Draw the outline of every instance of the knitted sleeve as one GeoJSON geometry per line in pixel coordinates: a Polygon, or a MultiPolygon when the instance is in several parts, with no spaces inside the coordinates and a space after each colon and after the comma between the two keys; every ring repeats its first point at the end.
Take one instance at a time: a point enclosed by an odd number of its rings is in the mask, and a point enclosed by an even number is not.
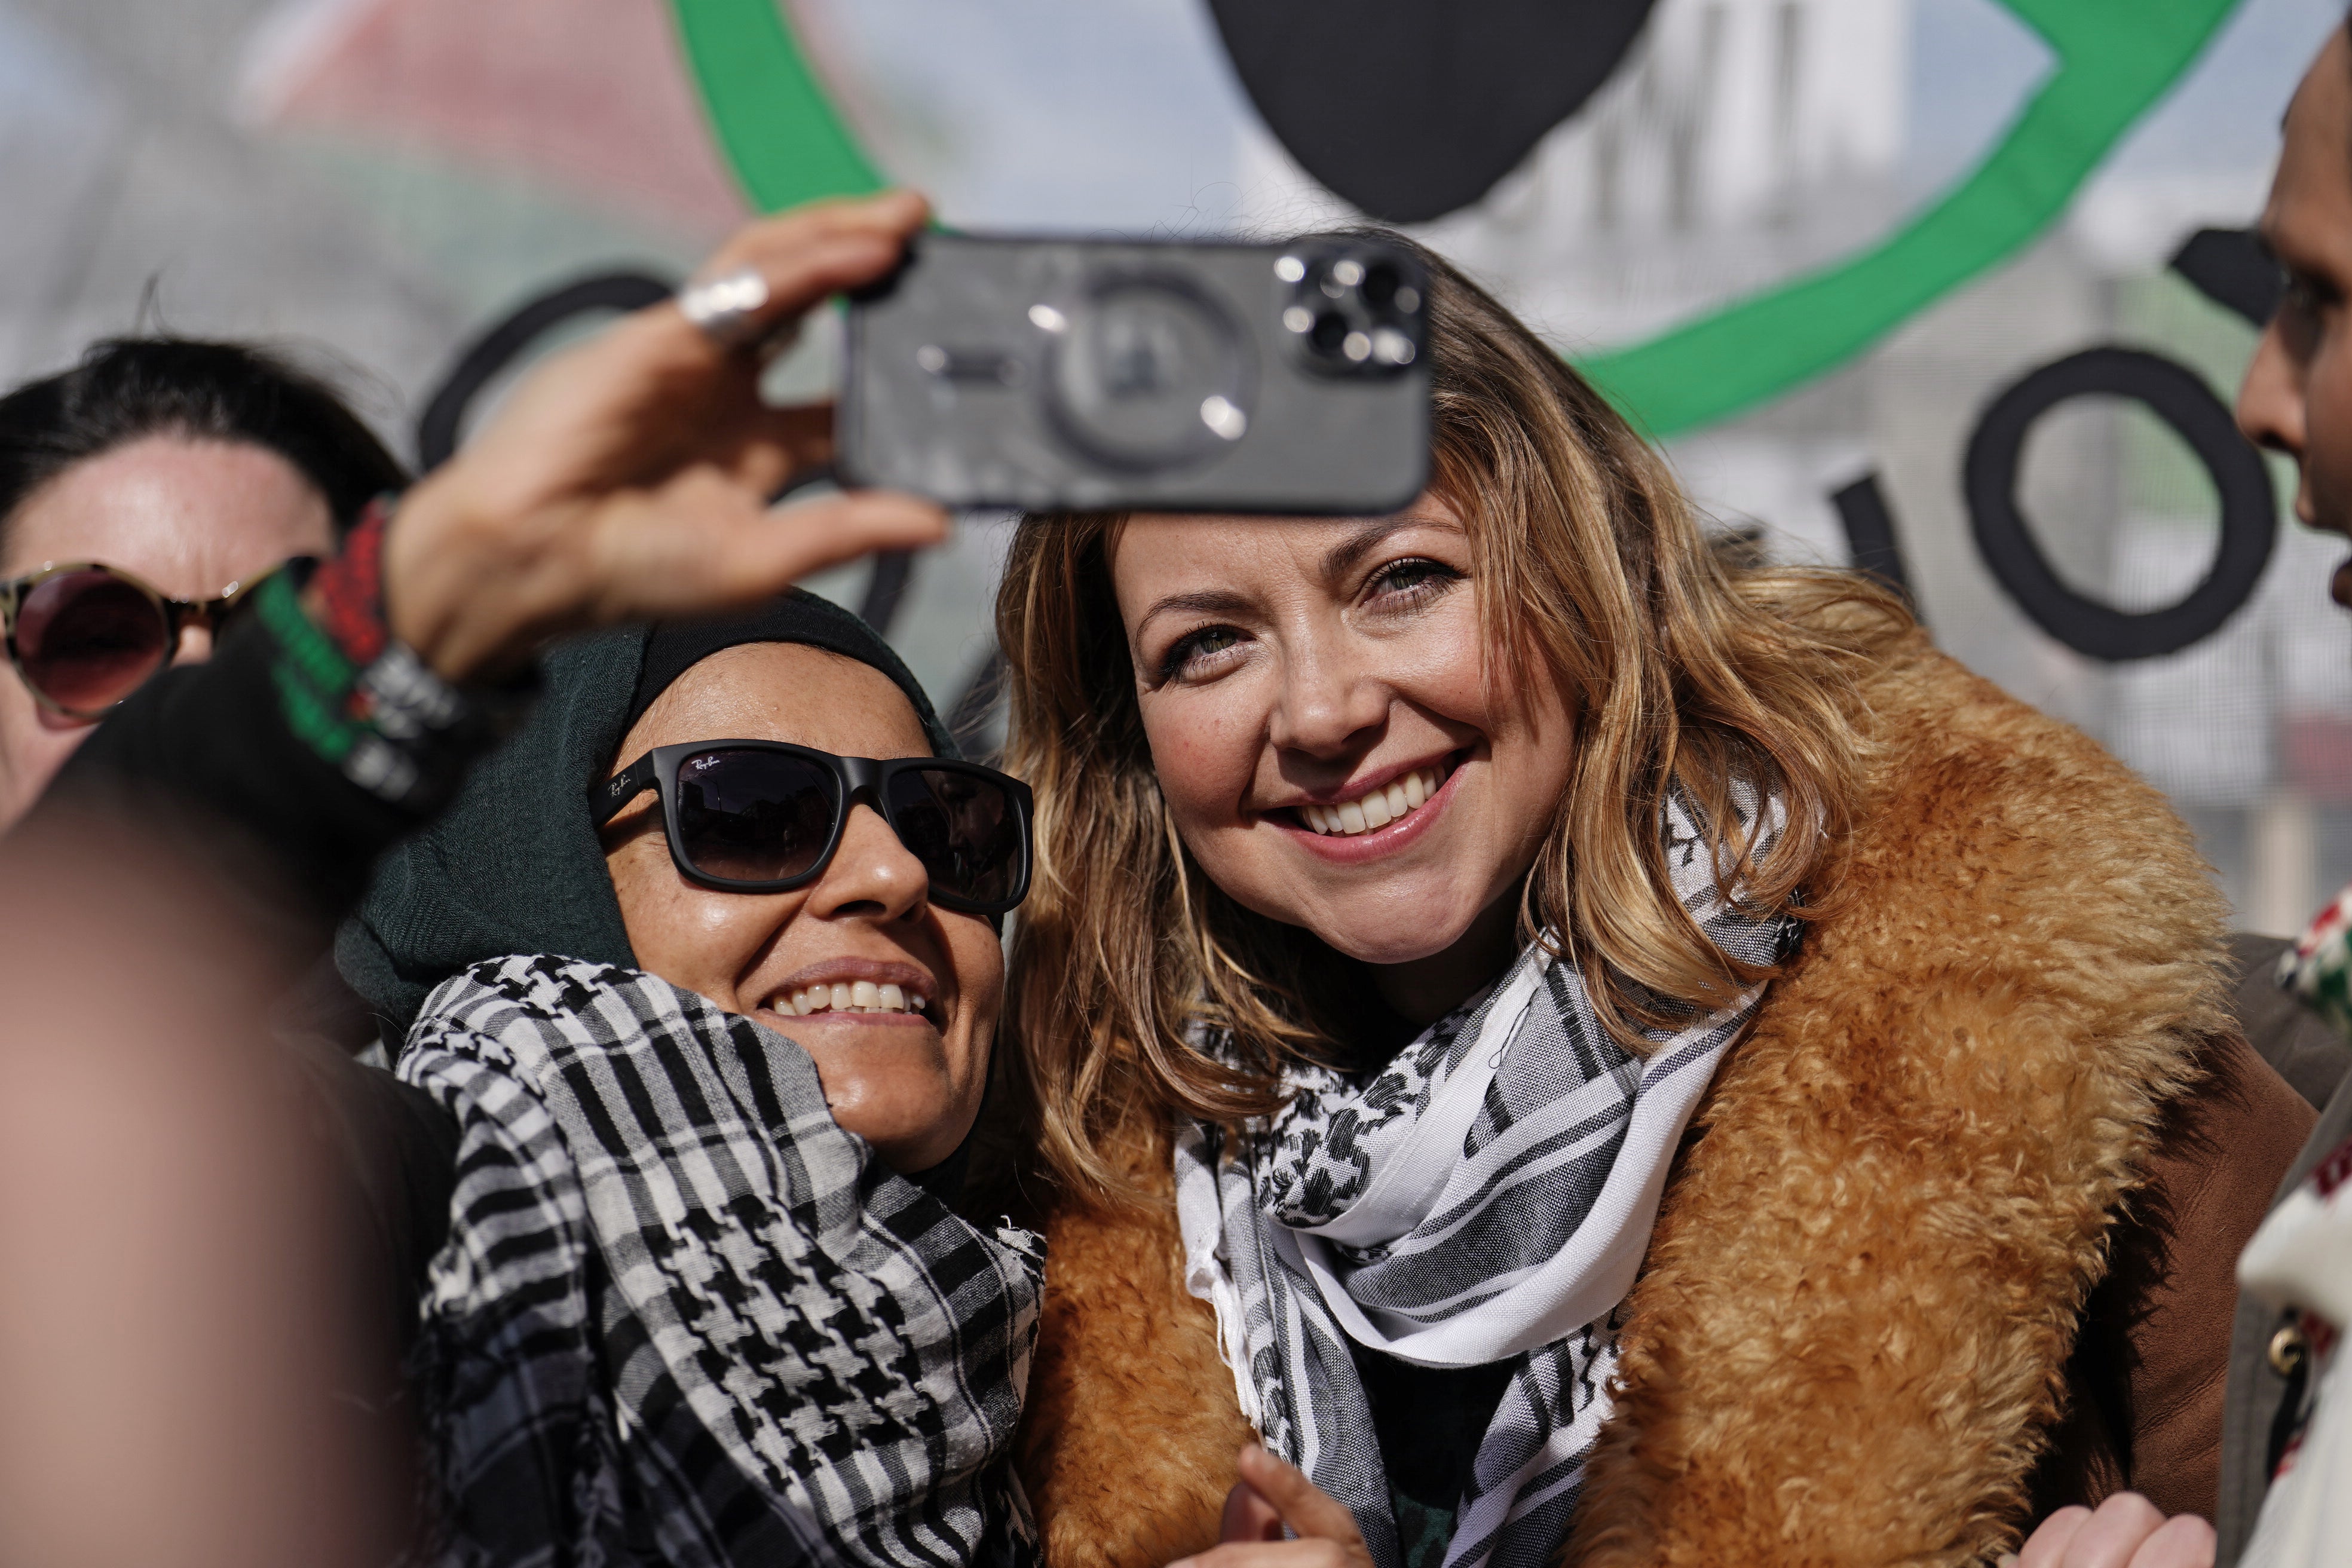
{"type": "Polygon", "coordinates": [[[336,919],[357,901],[376,857],[446,802],[471,763],[498,741],[520,693],[460,691],[444,682],[385,630],[378,566],[389,505],[378,502],[337,554],[309,573],[298,563],[256,585],[249,608],[224,634],[210,662],[166,669],[111,711],[78,750],[44,796],[44,806],[102,805],[144,817],[187,819],[200,843],[226,824],[310,901],[318,919],[336,919]]]}

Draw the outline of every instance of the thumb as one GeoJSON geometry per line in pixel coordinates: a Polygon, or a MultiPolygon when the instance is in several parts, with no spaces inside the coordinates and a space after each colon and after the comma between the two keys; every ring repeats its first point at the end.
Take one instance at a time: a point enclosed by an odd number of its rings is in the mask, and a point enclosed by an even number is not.
{"type": "Polygon", "coordinates": [[[1280,1542],[1286,1536],[1281,1512],[1245,1480],[1237,1482],[1230,1491],[1224,1506],[1219,1540],[1221,1543],[1280,1542]]]}
{"type": "Polygon", "coordinates": [[[656,492],[635,492],[606,501],[599,508],[600,542],[593,564],[599,620],[607,621],[727,610],[776,595],[795,580],[878,550],[916,550],[940,543],[949,529],[946,513],[928,501],[884,491],[850,492],[768,510],[757,497],[706,471],[682,477],[656,492]]]}
{"type": "Polygon", "coordinates": [[[1322,1539],[1339,1542],[1360,1554],[1366,1550],[1352,1515],[1298,1469],[1260,1446],[1254,1445],[1242,1448],[1236,1462],[1241,1479],[1275,1509],[1290,1530],[1302,1539],[1322,1539]]]}

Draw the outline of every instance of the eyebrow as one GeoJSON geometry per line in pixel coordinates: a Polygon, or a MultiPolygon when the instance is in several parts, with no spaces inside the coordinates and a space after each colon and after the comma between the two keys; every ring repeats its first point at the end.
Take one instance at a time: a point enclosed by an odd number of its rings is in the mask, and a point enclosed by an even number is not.
{"type": "MultiPolygon", "coordinates": [[[[1327,552],[1318,569],[1327,584],[1345,576],[1393,533],[1411,527],[1436,525],[1433,519],[1409,512],[1371,520],[1327,552]]],[[[1255,606],[1255,600],[1231,589],[1205,589],[1166,596],[1154,602],[1136,625],[1139,633],[1162,614],[1187,614],[1227,617],[1245,616],[1255,606]]]]}
{"type": "Polygon", "coordinates": [[[1244,595],[1230,590],[1209,589],[1170,595],[1154,602],[1138,624],[1138,631],[1163,614],[1194,614],[1216,616],[1236,616],[1247,614],[1252,603],[1244,595]]]}
{"type": "Polygon", "coordinates": [[[1321,574],[1328,584],[1349,574],[1360,563],[1395,532],[1412,527],[1428,525],[1433,520],[1409,512],[1371,520],[1326,553],[1321,563],[1321,574]]]}

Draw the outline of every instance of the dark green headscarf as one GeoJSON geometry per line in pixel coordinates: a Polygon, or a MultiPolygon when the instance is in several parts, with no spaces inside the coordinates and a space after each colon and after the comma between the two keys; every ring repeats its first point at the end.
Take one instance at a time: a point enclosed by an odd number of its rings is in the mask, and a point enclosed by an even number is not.
{"type": "Polygon", "coordinates": [[[476,963],[516,953],[549,953],[627,967],[637,966],[586,801],[590,783],[608,777],[623,736],[656,697],[697,661],[727,647],[757,641],[808,644],[866,663],[891,678],[913,706],[937,756],[954,757],[956,747],[922,689],[891,648],[857,616],[815,595],[795,590],[752,613],[721,618],[622,628],[564,645],[543,659],[543,693],[524,726],[474,771],[450,808],[429,827],[392,850],[379,867],[362,906],[339,934],[336,960],[346,979],[377,1010],[394,1056],[432,988],[476,963]]]}

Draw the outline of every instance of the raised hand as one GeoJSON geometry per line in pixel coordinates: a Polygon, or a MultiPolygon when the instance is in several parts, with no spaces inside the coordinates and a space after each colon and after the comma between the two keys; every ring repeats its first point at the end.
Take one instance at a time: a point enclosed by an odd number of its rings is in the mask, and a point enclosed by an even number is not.
{"type": "Polygon", "coordinates": [[[849,493],[772,512],[767,500],[793,475],[831,458],[830,408],[772,409],[758,397],[761,359],[747,342],[782,332],[829,295],[886,276],[928,214],[921,198],[901,193],[817,205],[746,226],[698,275],[720,279],[749,271],[764,282],[766,298],[726,342],[703,331],[670,301],[631,314],[591,342],[543,362],[458,456],[409,492],[384,543],[385,605],[393,631],[446,679],[464,681],[521,663],[548,637],[612,621],[725,609],[754,602],[812,573],[875,550],[922,548],[945,537],[946,515],[931,502],[892,492],[849,493]]]}
{"type": "Polygon", "coordinates": [[[2016,1555],[2003,1561],[2019,1568],[2214,1568],[2217,1538],[2210,1523],[2190,1513],[2168,1520],[2146,1497],[2126,1491],[2110,1497],[2095,1511],[2079,1506],[2058,1510],[2045,1520],[2016,1555]]]}
{"type": "Polygon", "coordinates": [[[1174,1563],[1170,1568],[1371,1568],[1370,1555],[1349,1510],[1314,1485],[1303,1472],[1260,1447],[1253,1445],[1241,1449],[1237,1462],[1238,1479],[1225,1504],[1220,1546],[1174,1563]],[[1285,1539],[1286,1525],[1298,1539],[1285,1539]]]}

